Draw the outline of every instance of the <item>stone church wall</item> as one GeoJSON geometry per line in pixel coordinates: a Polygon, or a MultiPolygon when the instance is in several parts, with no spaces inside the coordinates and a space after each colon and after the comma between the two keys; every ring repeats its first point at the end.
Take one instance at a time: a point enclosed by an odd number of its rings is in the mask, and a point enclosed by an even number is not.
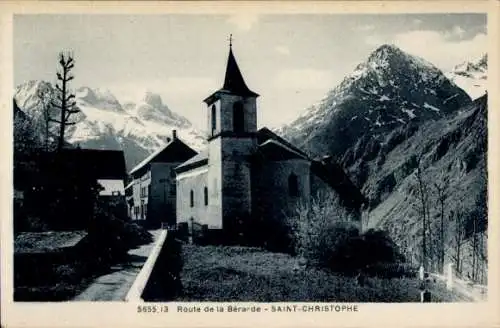
{"type": "Polygon", "coordinates": [[[252,210],[251,177],[251,171],[250,164],[248,160],[249,156],[253,151],[255,140],[250,138],[222,138],[222,197],[222,209],[223,225],[225,226],[233,224],[232,220],[240,219],[244,220],[250,216],[252,210]]]}
{"type": "Polygon", "coordinates": [[[309,202],[310,198],[310,165],[309,161],[300,159],[287,160],[272,162],[266,162],[262,165],[254,170],[255,184],[252,192],[255,194],[254,205],[257,215],[262,215],[266,219],[282,220],[284,216],[291,215],[295,210],[300,202],[309,202]],[[298,187],[298,195],[290,195],[289,178],[292,173],[297,177],[298,187]]]}

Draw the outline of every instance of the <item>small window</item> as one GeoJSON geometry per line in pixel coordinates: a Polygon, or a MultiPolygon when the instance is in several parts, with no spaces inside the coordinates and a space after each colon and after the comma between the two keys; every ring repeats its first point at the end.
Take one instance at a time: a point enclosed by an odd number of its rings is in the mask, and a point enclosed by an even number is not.
{"type": "Polygon", "coordinates": [[[194,192],[192,189],[190,192],[190,207],[194,207],[194,192]]]}
{"type": "Polygon", "coordinates": [[[208,204],[208,188],[206,187],[204,187],[204,203],[206,207],[208,204]]]}
{"type": "Polygon", "coordinates": [[[233,131],[236,132],[243,132],[244,130],[244,110],[242,102],[238,102],[233,105],[233,131]]]}
{"type": "Polygon", "coordinates": [[[294,197],[299,196],[298,179],[298,177],[293,173],[289,175],[288,182],[289,195],[294,197]]]}
{"type": "Polygon", "coordinates": [[[212,135],[214,135],[216,130],[216,107],[217,106],[213,105],[211,107],[211,127],[212,135]]]}

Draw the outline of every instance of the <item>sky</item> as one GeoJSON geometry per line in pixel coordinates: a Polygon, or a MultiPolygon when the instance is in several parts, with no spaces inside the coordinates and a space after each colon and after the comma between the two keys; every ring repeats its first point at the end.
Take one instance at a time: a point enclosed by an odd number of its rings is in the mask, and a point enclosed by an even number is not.
{"type": "Polygon", "coordinates": [[[14,85],[31,80],[55,82],[58,53],[63,50],[71,50],[75,58],[73,89],[83,86],[108,89],[122,102],[140,100],[146,91],[160,94],[165,104],[172,110],[186,117],[198,128],[205,129],[206,108],[202,100],[222,86],[229,47],[229,35],[233,34],[233,51],[248,87],[261,95],[258,99],[258,126],[278,127],[291,121],[308,107],[318,102],[375,49],[385,43],[392,43],[411,54],[423,57],[445,71],[466,60],[477,59],[487,51],[486,14],[362,14],[212,15],[103,15],[60,15],[14,15],[14,85]]]}

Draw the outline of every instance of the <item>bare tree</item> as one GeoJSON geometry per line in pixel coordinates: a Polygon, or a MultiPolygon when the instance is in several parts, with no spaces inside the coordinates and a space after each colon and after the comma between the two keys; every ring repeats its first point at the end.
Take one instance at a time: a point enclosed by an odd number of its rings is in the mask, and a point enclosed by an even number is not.
{"type": "Polygon", "coordinates": [[[453,244],[452,246],[454,251],[451,256],[455,263],[455,270],[460,276],[462,272],[462,258],[461,260],[462,252],[462,247],[466,241],[466,231],[464,222],[463,213],[460,209],[454,212],[452,210],[450,213],[450,219],[455,221],[455,227],[453,237],[453,244]]]}
{"type": "Polygon", "coordinates": [[[437,194],[437,200],[440,212],[439,213],[440,220],[439,223],[439,234],[437,240],[438,259],[439,269],[441,273],[444,273],[444,268],[445,246],[445,237],[446,239],[444,228],[445,224],[444,223],[445,217],[444,219],[445,213],[445,205],[447,193],[447,187],[446,183],[444,179],[444,174],[441,174],[441,179],[434,184],[437,194]]]}
{"type": "Polygon", "coordinates": [[[43,130],[44,128],[43,134],[45,151],[49,151],[50,128],[50,124],[52,119],[53,113],[52,115],[53,110],[52,103],[51,105],[52,99],[52,94],[49,88],[41,88],[37,91],[37,95],[40,100],[40,103],[42,108],[43,130]]]}
{"type": "Polygon", "coordinates": [[[58,82],[56,84],[57,94],[57,98],[51,102],[52,106],[60,111],[60,120],[52,119],[49,121],[59,124],[58,146],[58,150],[63,149],[65,138],[65,131],[68,126],[76,124],[76,122],[72,122],[69,120],[72,114],[80,113],[80,110],[76,107],[75,96],[70,90],[68,84],[75,77],[70,73],[74,66],[74,59],[71,53],[65,54],[61,52],[59,55],[59,61],[60,69],[57,73],[57,78],[58,82]]]}
{"type": "Polygon", "coordinates": [[[428,236],[428,218],[429,214],[428,203],[428,192],[427,187],[423,180],[423,174],[421,166],[421,158],[419,158],[417,164],[417,169],[416,174],[418,190],[418,198],[420,203],[420,207],[422,222],[422,265],[424,269],[428,269],[428,242],[427,244],[428,236]]]}

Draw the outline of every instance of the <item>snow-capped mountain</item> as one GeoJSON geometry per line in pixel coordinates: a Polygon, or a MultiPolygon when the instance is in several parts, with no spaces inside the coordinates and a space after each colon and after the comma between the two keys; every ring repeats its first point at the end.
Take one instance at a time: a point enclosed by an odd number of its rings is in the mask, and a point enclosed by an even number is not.
{"type": "Polygon", "coordinates": [[[471,98],[475,99],[485,94],[487,89],[487,54],[484,54],[482,57],[474,61],[469,61],[456,65],[451,71],[446,74],[446,76],[461,88],[468,93],[471,98]]]}
{"type": "MultiPolygon", "coordinates": [[[[202,133],[195,129],[187,119],[171,111],[163,102],[160,96],[151,92],[147,92],[144,97],[135,103],[131,102],[122,105],[109,90],[97,89],[83,87],[76,90],[76,103],[81,112],[73,117],[79,123],[68,127],[66,140],[73,144],[77,144],[84,148],[113,149],[124,149],[128,169],[132,167],[160,147],[167,143],[172,134],[172,130],[177,130],[177,135],[194,149],[201,149],[204,143],[202,133]]],[[[14,97],[19,107],[30,116],[40,120],[42,111],[42,99],[41,94],[48,94],[50,99],[54,94],[54,89],[50,83],[42,81],[30,81],[20,85],[16,88],[14,97]]]]}
{"type": "Polygon", "coordinates": [[[362,135],[374,136],[383,135],[398,127],[413,121],[423,121],[439,118],[470,102],[470,97],[446,77],[438,68],[423,59],[406,53],[392,45],[383,45],[378,48],[334,89],[329,92],[321,102],[308,108],[300,117],[289,125],[282,128],[280,132],[287,138],[316,155],[330,154],[336,156],[342,156],[344,151],[355,144],[362,135]]]}
{"type": "MultiPolygon", "coordinates": [[[[438,199],[434,187],[435,183],[447,185],[446,205],[473,217],[481,217],[484,227],[488,217],[484,214],[487,185],[486,167],[487,135],[487,95],[472,101],[468,94],[431,63],[402,51],[394,46],[384,45],[377,49],[320,102],[306,110],[297,120],[280,130],[284,137],[314,155],[331,155],[339,163],[369,201],[364,216],[364,225],[368,228],[381,228],[389,233],[408,258],[418,259],[420,255],[421,217],[418,206],[416,170],[420,166],[423,180],[428,187],[429,227],[439,224],[438,199]]],[[[446,222],[446,244],[452,244],[452,234],[460,223],[446,222]]],[[[464,65],[463,71],[469,74],[480,71],[481,65],[464,65]]],[[[460,255],[463,264],[468,255],[460,255]]],[[[471,224],[462,223],[464,229],[471,224]]],[[[463,272],[469,270],[466,263],[463,272]]],[[[465,243],[472,243],[470,237],[465,243]]]]}

